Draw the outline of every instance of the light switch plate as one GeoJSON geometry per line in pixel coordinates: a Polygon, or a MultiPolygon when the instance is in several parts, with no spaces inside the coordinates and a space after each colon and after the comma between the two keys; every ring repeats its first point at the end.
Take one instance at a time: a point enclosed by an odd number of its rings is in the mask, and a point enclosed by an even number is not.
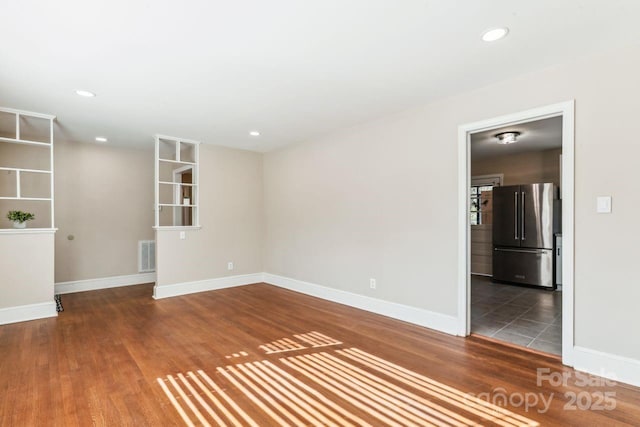
{"type": "Polygon", "coordinates": [[[598,196],[597,199],[597,213],[611,213],[612,210],[611,205],[611,196],[598,196]]]}

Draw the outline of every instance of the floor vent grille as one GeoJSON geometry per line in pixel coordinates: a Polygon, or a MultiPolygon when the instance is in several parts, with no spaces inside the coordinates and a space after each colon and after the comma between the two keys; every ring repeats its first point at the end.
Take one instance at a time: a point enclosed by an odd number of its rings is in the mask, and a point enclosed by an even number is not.
{"type": "Polygon", "coordinates": [[[55,295],[54,298],[55,304],[56,302],[56,312],[63,312],[64,310],[61,299],[61,296],[59,295],[55,295]]]}
{"type": "Polygon", "coordinates": [[[138,241],[138,271],[141,273],[150,272],[154,272],[156,267],[155,256],[155,241],[151,240],[144,241],[138,241]]]}

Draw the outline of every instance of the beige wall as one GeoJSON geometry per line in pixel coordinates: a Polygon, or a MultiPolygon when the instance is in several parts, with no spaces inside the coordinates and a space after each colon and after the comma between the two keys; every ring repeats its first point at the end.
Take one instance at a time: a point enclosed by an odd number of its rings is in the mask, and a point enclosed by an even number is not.
{"type": "Polygon", "coordinates": [[[200,148],[200,217],[201,229],[186,231],[186,240],[179,240],[179,231],[165,230],[156,230],[157,248],[157,286],[161,286],[245,274],[262,272],[263,217],[262,154],[219,147],[203,144],[200,148]],[[227,270],[227,264],[231,260],[234,264],[234,270],[227,270]]]}
{"type": "Polygon", "coordinates": [[[10,307],[53,302],[54,294],[54,240],[53,233],[35,234],[8,234],[0,233],[0,309],[10,307]]]}
{"type": "Polygon", "coordinates": [[[154,240],[153,225],[153,185],[154,175],[153,150],[130,149],[90,143],[77,143],[56,141],[54,150],[55,172],[55,188],[56,250],[56,282],[60,282],[134,274],[138,273],[138,240],[154,240]],[[73,241],[67,238],[73,234],[73,241]]]}
{"type": "Polygon", "coordinates": [[[543,182],[552,182],[559,186],[560,182],[560,159],[561,149],[522,153],[511,155],[490,157],[485,159],[471,159],[471,176],[496,174],[503,173],[504,177],[503,185],[510,185],[529,184],[543,182]]]}
{"type": "Polygon", "coordinates": [[[412,113],[394,116],[265,155],[265,213],[266,219],[265,268],[267,272],[450,315],[456,315],[457,228],[456,157],[457,122],[446,109],[431,107],[428,112],[412,113]],[[377,279],[377,288],[373,291],[369,286],[369,278],[377,279]]]}
{"type": "Polygon", "coordinates": [[[575,148],[575,345],[640,360],[640,341],[623,336],[618,329],[637,324],[637,304],[640,294],[635,266],[637,255],[636,241],[628,232],[635,229],[640,205],[634,186],[640,179],[640,146],[633,137],[640,104],[640,47],[636,46],[537,72],[453,97],[419,108],[267,154],[264,162],[266,232],[265,271],[455,316],[457,305],[458,202],[457,133],[459,125],[571,99],[576,99],[575,148]],[[613,214],[605,215],[595,213],[595,198],[599,195],[613,196],[613,214]],[[378,290],[369,290],[368,278],[378,278],[378,290]]]}

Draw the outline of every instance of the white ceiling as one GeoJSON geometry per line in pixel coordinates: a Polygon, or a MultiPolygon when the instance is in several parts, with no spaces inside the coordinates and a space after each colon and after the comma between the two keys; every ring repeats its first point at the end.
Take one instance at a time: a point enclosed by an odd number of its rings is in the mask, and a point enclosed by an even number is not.
{"type": "Polygon", "coordinates": [[[93,143],[95,135],[107,136],[110,144],[140,146],[152,144],[152,134],[159,133],[245,149],[265,151],[494,82],[594,52],[640,42],[640,1],[634,0],[326,0],[190,0],[178,1],[140,0],[39,0],[3,1],[0,12],[0,105],[58,115],[61,137],[93,143]],[[506,39],[490,44],[481,41],[480,34],[488,28],[505,25],[512,30],[506,39]],[[91,90],[99,96],[89,99],[76,96],[75,89],[91,90]],[[263,134],[259,138],[247,136],[254,128],[263,134]]]}
{"type": "Polygon", "coordinates": [[[470,148],[472,160],[476,160],[496,156],[515,154],[534,151],[542,151],[560,148],[562,147],[562,117],[551,118],[515,125],[472,134],[470,148]],[[508,131],[516,131],[522,133],[518,137],[516,143],[506,145],[497,143],[496,134],[508,131]]]}

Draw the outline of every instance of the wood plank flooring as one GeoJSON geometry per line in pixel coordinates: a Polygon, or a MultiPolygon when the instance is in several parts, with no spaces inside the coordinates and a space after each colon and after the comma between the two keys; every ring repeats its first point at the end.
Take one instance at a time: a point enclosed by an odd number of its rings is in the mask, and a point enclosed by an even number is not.
{"type": "Polygon", "coordinates": [[[475,338],[459,338],[264,284],[258,284],[155,301],[151,298],[152,284],[65,295],[62,299],[65,311],[56,318],[0,326],[0,425],[4,426],[285,425],[522,425],[631,426],[640,424],[640,389],[622,384],[598,383],[595,376],[588,387],[580,384],[585,378],[552,358],[475,338]],[[547,377],[539,377],[537,370],[542,369],[547,377]]]}

